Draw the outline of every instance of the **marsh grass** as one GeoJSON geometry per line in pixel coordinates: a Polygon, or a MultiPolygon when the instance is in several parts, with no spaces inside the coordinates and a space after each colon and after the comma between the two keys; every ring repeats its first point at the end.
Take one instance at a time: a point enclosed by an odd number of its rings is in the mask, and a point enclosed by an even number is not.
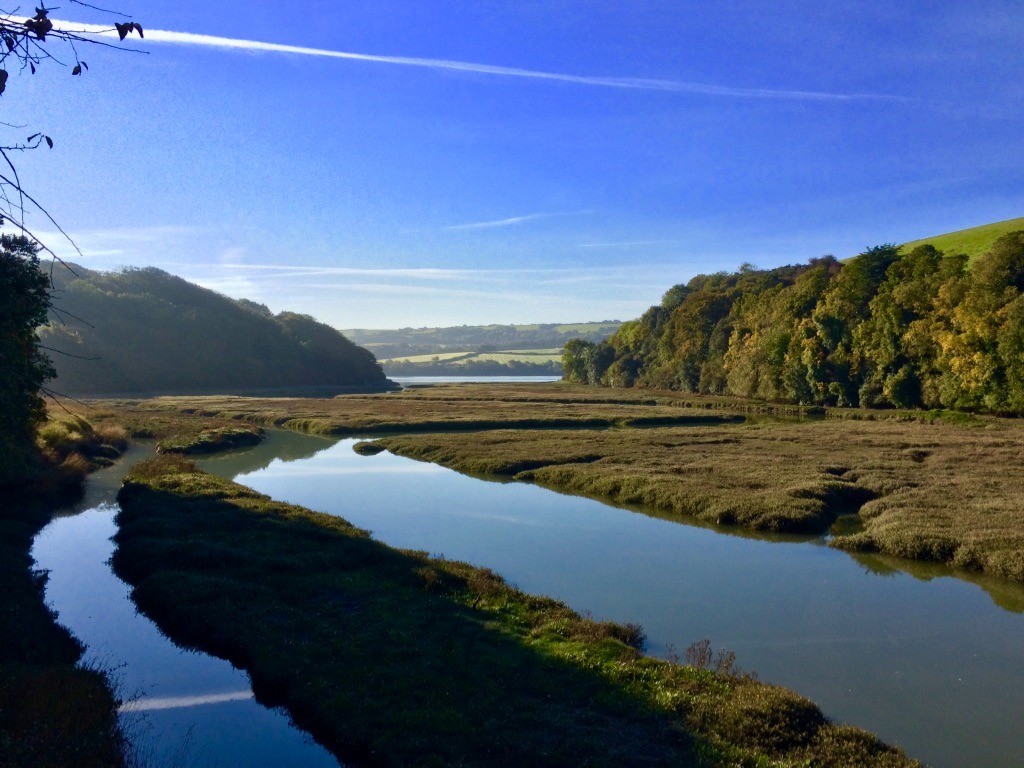
{"type": "Polygon", "coordinates": [[[671,519],[759,531],[823,534],[842,516],[858,515],[859,523],[838,525],[829,544],[853,551],[932,561],[1024,582],[1024,422],[945,411],[870,410],[792,406],[728,397],[706,397],[674,392],[605,389],[561,384],[541,385],[477,384],[435,386],[381,395],[348,395],[326,400],[276,398],[192,397],[94,403],[92,417],[163,437],[243,424],[280,427],[314,434],[384,436],[378,443],[360,443],[361,452],[375,445],[481,477],[529,480],[553,489],[603,499],[671,519]]]}
{"type": "Polygon", "coordinates": [[[745,678],[651,659],[640,654],[643,638],[640,627],[596,622],[551,599],[524,594],[488,570],[387,547],[341,519],[277,502],[238,485],[196,471],[182,458],[162,457],[139,465],[122,488],[115,570],[133,585],[135,602],[176,642],[218,654],[249,670],[259,700],[287,706],[294,719],[343,759],[355,765],[794,765],[901,766],[915,764],[863,731],[830,724],[815,705],[792,692],[745,678]]]}

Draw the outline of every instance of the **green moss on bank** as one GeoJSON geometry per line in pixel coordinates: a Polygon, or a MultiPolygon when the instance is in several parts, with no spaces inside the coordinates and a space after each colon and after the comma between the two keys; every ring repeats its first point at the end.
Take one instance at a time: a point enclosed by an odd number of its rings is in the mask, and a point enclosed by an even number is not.
{"type": "Polygon", "coordinates": [[[641,655],[639,628],[589,621],[554,600],[523,594],[487,570],[388,548],[341,519],[281,503],[224,480],[199,472],[179,457],[163,457],[137,466],[122,488],[115,570],[133,585],[136,603],[176,641],[226,657],[250,672],[258,699],[287,706],[295,719],[343,759],[357,765],[801,765],[902,766],[916,764],[862,731],[829,723],[814,704],[789,691],[742,676],[668,663],[641,655]]]}

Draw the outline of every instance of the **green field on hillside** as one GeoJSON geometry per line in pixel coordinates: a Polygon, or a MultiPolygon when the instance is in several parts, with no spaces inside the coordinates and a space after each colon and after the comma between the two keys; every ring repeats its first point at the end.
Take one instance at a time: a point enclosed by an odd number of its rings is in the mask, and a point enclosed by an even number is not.
{"type": "Polygon", "coordinates": [[[931,244],[936,248],[948,254],[957,253],[964,253],[972,259],[984,252],[1001,236],[1011,231],[1024,230],[1024,217],[1021,217],[921,239],[906,243],[901,246],[901,250],[905,253],[920,245],[931,244]]]}
{"type": "Polygon", "coordinates": [[[562,348],[548,348],[546,349],[511,350],[477,353],[466,353],[460,352],[428,354],[399,357],[381,360],[382,365],[401,362],[416,363],[448,362],[454,365],[464,364],[469,361],[484,362],[482,361],[498,362],[506,364],[510,362],[535,363],[561,362],[562,348]]]}

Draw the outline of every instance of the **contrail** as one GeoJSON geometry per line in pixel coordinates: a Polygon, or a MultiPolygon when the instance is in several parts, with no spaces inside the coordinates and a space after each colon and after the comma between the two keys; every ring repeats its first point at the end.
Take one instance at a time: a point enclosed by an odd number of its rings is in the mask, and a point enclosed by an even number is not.
{"type": "MultiPolygon", "coordinates": [[[[814,91],[760,88],[747,88],[660,79],[579,75],[442,59],[381,55],[338,51],[183,32],[145,29],[145,42],[165,43],[249,51],[300,55],[489,75],[500,77],[524,78],[599,87],[681,93],[720,97],[829,101],[879,100],[906,101],[906,97],[888,94],[856,93],[835,93],[814,91]]],[[[83,24],[60,20],[52,20],[56,28],[63,31],[117,38],[117,32],[103,25],[83,24]]]]}

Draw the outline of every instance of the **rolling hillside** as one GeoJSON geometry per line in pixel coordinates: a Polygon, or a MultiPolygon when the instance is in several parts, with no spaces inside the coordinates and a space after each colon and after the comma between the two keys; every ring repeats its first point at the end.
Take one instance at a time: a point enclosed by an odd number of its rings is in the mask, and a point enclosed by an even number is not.
{"type": "Polygon", "coordinates": [[[1024,217],[1021,217],[921,239],[900,245],[902,252],[908,252],[921,245],[929,244],[947,254],[964,253],[972,260],[988,250],[999,237],[1013,231],[1024,230],[1024,217]]]}
{"type": "Polygon", "coordinates": [[[595,342],[605,339],[620,326],[620,320],[583,323],[464,326],[433,328],[373,329],[346,329],[341,332],[348,338],[373,352],[381,361],[425,355],[429,357],[451,353],[477,353],[516,350],[561,349],[570,338],[581,338],[595,342]]]}
{"type": "Polygon", "coordinates": [[[617,321],[586,323],[467,326],[440,328],[408,328],[393,330],[350,329],[342,332],[349,338],[374,352],[389,376],[444,375],[499,376],[506,375],[561,375],[561,357],[563,345],[572,338],[582,338],[596,343],[610,336],[621,324],[617,321]]]}

